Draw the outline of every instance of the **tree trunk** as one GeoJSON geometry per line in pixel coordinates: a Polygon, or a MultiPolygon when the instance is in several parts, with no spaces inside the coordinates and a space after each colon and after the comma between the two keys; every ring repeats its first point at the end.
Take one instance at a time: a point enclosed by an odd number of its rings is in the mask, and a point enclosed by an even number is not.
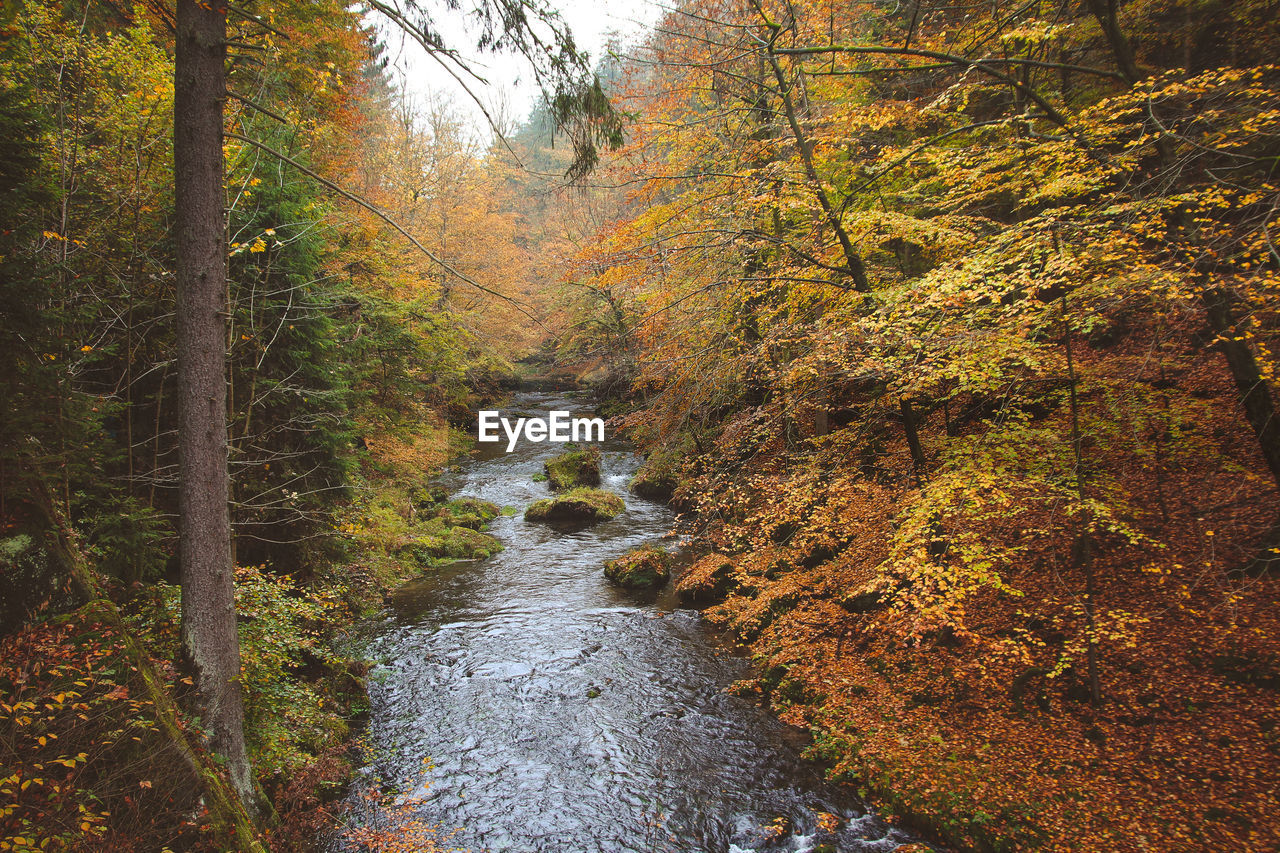
{"type": "Polygon", "coordinates": [[[1278,486],[1280,486],[1280,425],[1270,389],[1247,342],[1239,337],[1230,294],[1219,288],[1208,288],[1201,293],[1211,329],[1221,338],[1221,347],[1247,419],[1257,437],[1263,457],[1278,486]]]}
{"type": "MultiPolygon", "coordinates": [[[[1253,352],[1247,342],[1240,337],[1231,294],[1222,288],[1206,288],[1200,293],[1210,326],[1221,340],[1221,347],[1247,419],[1258,441],[1262,455],[1276,483],[1280,487],[1280,425],[1270,387],[1263,376],[1253,352]]],[[[1257,553],[1238,570],[1255,577],[1280,566],[1280,521],[1276,521],[1263,536],[1257,553]]]]}
{"type": "Polygon", "coordinates": [[[823,212],[827,222],[835,234],[842,248],[848,272],[854,283],[854,289],[860,292],[867,292],[871,289],[863,259],[854,247],[846,230],[824,187],[813,160],[811,144],[800,123],[796,108],[790,93],[790,85],[769,44],[767,58],[779,87],[779,93],[784,112],[795,140],[798,152],[813,192],[823,212]]]}
{"type": "Polygon", "coordinates": [[[226,259],[223,176],[223,101],[225,97],[225,6],[178,0],[175,66],[175,228],[177,304],[180,541],[183,651],[196,676],[204,724],[212,739],[211,747],[224,758],[234,788],[248,808],[254,805],[252,778],[245,747],[239,653],[230,545],[226,421],[226,259]]]}
{"type": "Polygon", "coordinates": [[[1117,65],[1117,69],[1130,85],[1141,79],[1143,75],[1137,66],[1132,47],[1119,24],[1116,0],[1087,0],[1088,7],[1099,23],[1102,29],[1117,65]]]}
{"type": "Polygon", "coordinates": [[[912,405],[904,396],[900,401],[900,407],[904,425],[904,429],[912,462],[914,484],[918,489],[922,485],[926,463],[918,431],[917,423],[912,405]]]}
{"type": "MultiPolygon", "coordinates": [[[[1088,529],[1082,529],[1077,534],[1072,546],[1072,565],[1084,572],[1085,585],[1083,604],[1086,627],[1086,655],[1091,704],[1095,709],[1101,707],[1103,700],[1099,659],[1100,655],[1096,618],[1096,600],[1092,542],[1088,529]]],[[[1063,293],[1061,300],[1063,331],[1069,389],[1071,440],[1077,493],[1082,503],[1086,500],[1085,475],[1079,415],[1078,382],[1074,364],[1067,297],[1063,293]]]]}

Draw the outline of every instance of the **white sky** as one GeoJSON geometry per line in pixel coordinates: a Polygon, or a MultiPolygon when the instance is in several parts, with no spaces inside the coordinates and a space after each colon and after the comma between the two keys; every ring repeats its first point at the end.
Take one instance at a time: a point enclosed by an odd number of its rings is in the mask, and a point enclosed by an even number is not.
{"type": "MultiPolygon", "coordinates": [[[[459,50],[479,76],[485,78],[489,85],[484,87],[469,78],[466,85],[482,100],[493,118],[505,113],[517,122],[525,119],[539,94],[531,69],[524,57],[492,54],[478,55],[474,49],[474,36],[468,36],[460,21],[465,12],[437,12],[436,17],[448,44],[459,50]]],[[[632,45],[646,29],[656,23],[661,11],[655,0],[549,0],[551,6],[558,10],[570,27],[579,50],[590,54],[593,65],[600,59],[610,35],[617,34],[624,46],[632,45]]],[[[422,47],[391,26],[378,21],[388,48],[387,55],[410,93],[424,100],[433,96],[443,96],[452,100],[459,112],[468,117],[480,135],[488,140],[492,135],[484,115],[464,89],[433,59],[427,56],[422,47]]]]}

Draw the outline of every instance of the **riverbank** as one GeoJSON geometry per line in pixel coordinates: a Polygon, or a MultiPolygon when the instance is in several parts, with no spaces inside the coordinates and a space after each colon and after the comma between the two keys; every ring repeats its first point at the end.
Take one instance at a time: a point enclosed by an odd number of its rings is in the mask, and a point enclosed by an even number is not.
{"type": "MultiPolygon", "coordinates": [[[[291,576],[260,565],[237,567],[237,594],[248,744],[261,794],[263,840],[271,850],[306,851],[334,826],[338,803],[351,776],[351,733],[367,712],[366,661],[351,654],[346,635],[381,607],[386,592],[448,560],[486,555],[499,546],[481,530],[499,509],[451,502],[429,483],[469,448],[470,440],[440,419],[426,414],[418,423],[398,429],[366,429],[349,482],[352,497],[342,507],[328,536],[305,545],[309,556],[291,576]]],[[[0,639],[0,800],[0,850],[223,850],[228,842],[201,804],[203,785],[176,748],[172,729],[195,733],[200,723],[179,708],[159,709],[151,698],[155,690],[182,700],[192,683],[178,666],[178,588],[169,582],[127,586],[99,576],[108,599],[76,608],[60,599],[61,614],[38,619],[0,639]],[[123,623],[106,620],[103,608],[119,608],[123,623]],[[143,653],[133,638],[146,637],[143,653]]],[[[26,566],[50,551],[34,541],[4,556],[12,571],[37,571],[42,565],[26,566]]],[[[80,556],[91,567],[94,552],[80,556]]]]}
{"type": "MultiPolygon", "coordinates": [[[[337,735],[294,772],[279,778],[272,802],[284,802],[290,810],[268,832],[271,849],[324,850],[335,833],[343,836],[347,808],[344,801],[354,778],[355,762],[366,747],[364,732],[369,712],[368,677],[369,663],[360,633],[385,608],[387,597],[415,578],[429,577],[446,566],[485,558],[501,550],[501,544],[486,531],[505,508],[481,501],[453,498],[449,489],[438,484],[441,477],[467,463],[474,437],[442,419],[428,415],[420,421],[400,428],[371,431],[364,439],[353,480],[352,497],[335,519],[336,555],[316,564],[319,568],[296,592],[306,600],[326,602],[309,625],[322,652],[303,661],[291,674],[304,679],[311,678],[327,692],[346,687],[329,709],[337,735]]],[[[377,832],[361,834],[360,842],[378,849],[403,841],[377,832]]],[[[420,833],[421,850],[434,850],[435,832],[420,833]]]]}
{"type": "MultiPolygon", "coordinates": [[[[1280,841],[1276,691],[1280,684],[1280,585],[1271,573],[1242,570],[1257,532],[1268,527],[1275,493],[1263,479],[1238,475],[1260,467],[1252,438],[1230,409],[1230,392],[1220,375],[1201,369],[1183,378],[1197,396],[1224,403],[1206,410],[1195,431],[1215,435],[1234,461],[1216,469],[1199,464],[1146,469],[1127,465],[1122,445],[1089,444],[1095,469],[1118,471],[1125,488],[1148,499],[1097,527],[1083,559],[1044,480],[1027,475],[1036,452],[965,460],[955,471],[942,461],[922,482],[905,432],[880,432],[873,461],[844,434],[787,436],[783,414],[766,406],[734,419],[708,453],[686,452],[677,497],[686,530],[709,555],[675,583],[715,622],[739,636],[760,670],[736,689],[814,736],[813,755],[861,792],[948,845],[968,850],[1264,851],[1280,841]],[[1083,604],[1087,590],[1094,605],[1092,632],[1083,604]]],[[[940,410],[920,430],[925,446],[965,445],[977,456],[983,444],[945,433],[940,410]]],[[[1068,409],[1038,412],[1037,436],[1069,432],[1068,409]]]]}
{"type": "MultiPolygon", "coordinates": [[[[827,784],[802,755],[794,729],[725,689],[748,673],[750,665],[701,620],[666,594],[619,590],[604,575],[604,563],[640,546],[667,546],[673,515],[666,505],[636,496],[628,487],[639,461],[630,445],[611,437],[600,446],[600,488],[626,503],[619,516],[589,526],[548,524],[529,519],[520,511],[495,519],[491,531],[506,547],[490,559],[445,567],[396,589],[369,638],[369,762],[357,772],[348,837],[359,841],[365,832],[423,837],[424,827],[441,826],[432,843],[459,848],[532,851],[879,850],[906,844],[911,838],[883,821],[847,787],[827,784]]],[[[523,509],[551,495],[544,468],[559,446],[521,442],[512,453],[485,444],[462,470],[448,472],[440,482],[457,496],[523,509]]],[[[580,408],[584,402],[531,394],[514,403],[522,412],[580,408]]]]}

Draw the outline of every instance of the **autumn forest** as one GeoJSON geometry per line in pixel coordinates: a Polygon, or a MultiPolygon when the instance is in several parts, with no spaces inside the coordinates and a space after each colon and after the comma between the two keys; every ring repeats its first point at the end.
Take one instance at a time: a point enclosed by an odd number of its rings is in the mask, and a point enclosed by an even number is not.
{"type": "MultiPolygon", "coordinates": [[[[395,591],[518,553],[509,525],[564,532],[556,504],[621,537],[637,506],[673,531],[590,576],[645,619],[689,611],[741,661],[740,678],[711,692],[795,726],[807,767],[878,817],[882,846],[856,846],[843,813],[762,822],[750,850],[1267,851],[1280,845],[1280,114],[1280,8],[1274,0],[1094,0],[835,2],[824,0],[677,0],[639,37],[584,51],[553,3],[531,0],[451,2],[5,0],[0,18],[0,851],[445,851],[466,846],[390,787],[357,780],[376,762],[385,662],[363,645],[395,591]],[[575,446],[520,481],[548,501],[509,507],[446,483],[475,464],[478,412],[545,388],[578,395],[627,451],[575,446]],[[470,56],[519,56],[541,96],[531,111],[501,98],[470,56]],[[392,44],[475,96],[424,94],[395,70],[392,44]],[[657,592],[617,591],[649,559],[657,592]]],[[[744,850],[678,831],[674,820],[650,850],[744,850]]],[[[572,834],[527,850],[616,849],[572,834]]]]}

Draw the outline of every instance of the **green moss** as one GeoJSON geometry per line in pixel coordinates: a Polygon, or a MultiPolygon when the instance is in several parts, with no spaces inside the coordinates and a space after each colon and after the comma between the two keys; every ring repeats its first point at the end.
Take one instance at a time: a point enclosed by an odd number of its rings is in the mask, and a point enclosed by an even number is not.
{"type": "Polygon", "coordinates": [[[497,539],[481,531],[501,512],[495,504],[474,498],[464,497],[438,505],[432,515],[415,523],[408,532],[409,542],[401,548],[401,553],[410,557],[421,566],[429,566],[441,560],[482,559],[501,551],[503,546],[497,539]]]}
{"type": "Polygon", "coordinates": [[[436,505],[444,503],[448,500],[448,492],[444,487],[437,484],[427,484],[410,489],[410,498],[418,509],[425,511],[431,511],[436,505]]]}
{"type": "Polygon", "coordinates": [[[547,461],[544,469],[552,491],[564,491],[583,486],[597,486],[601,483],[600,466],[601,452],[595,446],[581,449],[575,449],[558,455],[547,461]]]}
{"type": "Polygon", "coordinates": [[[498,553],[503,547],[499,540],[485,533],[461,526],[448,526],[440,519],[433,519],[419,527],[416,538],[401,549],[421,565],[428,566],[441,559],[482,559],[498,553]]]}
{"type": "Polygon", "coordinates": [[[539,500],[526,509],[525,519],[531,521],[591,524],[612,519],[625,510],[625,504],[621,498],[611,492],[590,488],[577,488],[557,497],[539,500]]]}
{"type": "Polygon", "coordinates": [[[500,510],[495,504],[472,497],[464,497],[449,501],[434,509],[434,516],[444,521],[447,526],[472,528],[479,531],[500,514],[500,510]]]}
{"type": "Polygon", "coordinates": [[[604,576],[619,586],[636,589],[657,587],[666,583],[670,576],[671,555],[662,549],[646,546],[604,563],[604,576]]]}
{"type": "Polygon", "coordinates": [[[450,528],[448,535],[443,538],[444,557],[458,559],[478,559],[488,557],[501,551],[503,547],[500,541],[490,535],[463,527],[450,528]]]}
{"type": "Polygon", "coordinates": [[[660,450],[652,454],[640,468],[630,483],[631,490],[641,497],[660,502],[669,502],[679,484],[679,475],[680,457],[677,452],[669,450],[660,450]]]}

